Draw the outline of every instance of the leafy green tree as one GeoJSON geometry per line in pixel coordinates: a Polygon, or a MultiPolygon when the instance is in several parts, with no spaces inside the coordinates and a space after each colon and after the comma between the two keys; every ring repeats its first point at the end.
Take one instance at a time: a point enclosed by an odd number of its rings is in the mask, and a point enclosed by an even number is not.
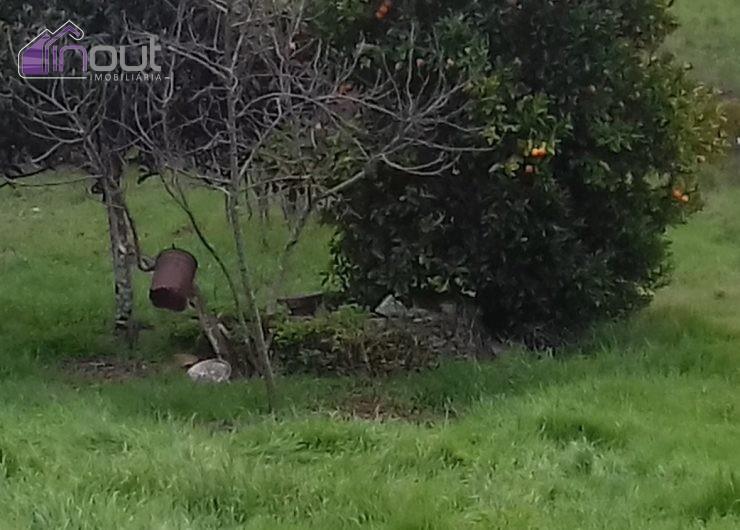
{"type": "MultiPolygon", "coordinates": [[[[421,84],[430,65],[445,64],[450,71],[463,72],[469,79],[466,96],[476,102],[468,116],[470,126],[484,128],[475,138],[452,128],[446,134],[459,134],[479,151],[466,151],[444,175],[421,177],[381,165],[379,176],[347,191],[340,206],[329,215],[339,228],[334,245],[334,275],[353,296],[371,304],[390,291],[410,299],[424,292],[447,292],[476,299],[493,331],[536,341],[555,342],[601,318],[616,317],[643,306],[668,276],[666,229],[700,207],[701,199],[695,177],[697,166],[722,147],[718,115],[712,93],[688,80],[683,68],[659,48],[675,25],[667,0],[578,0],[555,2],[548,0],[423,0],[368,3],[362,0],[325,0],[316,20],[316,28],[348,51],[360,46],[394,50],[401,69],[407,58],[406,44],[413,33],[417,41],[441,43],[442,54],[414,56],[421,84]]],[[[360,88],[378,65],[367,64],[366,76],[354,80],[360,88]]],[[[420,148],[407,156],[423,161],[425,154],[420,148]]]]}

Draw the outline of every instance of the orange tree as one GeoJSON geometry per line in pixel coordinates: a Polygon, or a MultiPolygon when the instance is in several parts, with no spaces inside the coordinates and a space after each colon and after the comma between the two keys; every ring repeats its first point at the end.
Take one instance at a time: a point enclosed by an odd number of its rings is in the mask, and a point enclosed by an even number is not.
{"type": "MultiPolygon", "coordinates": [[[[466,99],[475,101],[466,117],[471,127],[441,125],[445,135],[458,134],[469,147],[444,174],[420,176],[381,164],[375,179],[368,179],[347,191],[328,215],[336,225],[333,275],[353,297],[371,304],[390,291],[408,299],[421,292],[447,292],[475,299],[493,332],[524,339],[554,342],[600,319],[616,317],[641,307],[667,278],[668,247],[665,230],[699,208],[701,200],[694,176],[698,165],[722,146],[713,94],[689,80],[683,67],[661,51],[661,44],[676,25],[665,0],[322,0],[313,22],[315,30],[349,54],[362,49],[381,48],[395,56],[399,73],[411,65],[417,72],[417,84],[433,83],[440,66],[468,78],[466,99]],[[424,43],[439,53],[424,54],[424,43]],[[484,130],[471,137],[473,125],[484,130]]],[[[358,91],[371,80],[380,65],[368,57],[352,82],[358,91]]],[[[407,153],[409,160],[425,163],[423,147],[407,153]]]]}

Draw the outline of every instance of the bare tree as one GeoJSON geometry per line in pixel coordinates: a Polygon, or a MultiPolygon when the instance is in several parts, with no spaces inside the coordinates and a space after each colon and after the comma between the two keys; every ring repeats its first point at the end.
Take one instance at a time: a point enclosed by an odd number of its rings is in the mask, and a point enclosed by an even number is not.
{"type": "MultiPolygon", "coordinates": [[[[21,179],[38,174],[54,167],[61,161],[84,173],[84,177],[43,184],[56,185],[88,179],[92,190],[98,192],[106,208],[114,273],[115,303],[114,327],[132,343],[136,334],[136,326],[133,320],[134,295],[133,275],[137,266],[149,271],[151,264],[141,253],[134,223],[125,200],[123,181],[125,153],[137,143],[129,128],[117,127],[128,120],[130,89],[124,84],[75,79],[32,80],[10,75],[3,80],[0,96],[15,118],[15,123],[22,127],[25,137],[34,141],[35,152],[27,152],[23,164],[6,165],[1,186],[18,185],[21,179]]],[[[17,54],[9,31],[5,37],[11,56],[17,54]]]]}
{"type": "MultiPolygon", "coordinates": [[[[275,398],[270,354],[245,241],[244,218],[256,209],[264,214],[271,197],[284,196],[293,207],[285,210],[290,218],[290,235],[277,264],[279,282],[284,278],[286,259],[299,240],[312,213],[361,179],[372,178],[381,164],[404,175],[441,176],[455,166],[461,154],[474,148],[449,141],[477,133],[468,124],[464,81],[444,64],[423,65],[413,31],[403,61],[392,62],[380,49],[363,43],[352,51],[338,50],[311,33],[310,6],[305,2],[238,0],[179,0],[165,3],[174,13],[172,26],[157,35],[165,50],[166,83],[143,85],[134,100],[133,134],[152,173],[159,174],[168,192],[188,215],[200,239],[219,264],[231,288],[237,318],[255,360],[265,378],[271,406],[275,398]],[[187,188],[193,185],[205,185],[224,194],[224,212],[231,228],[237,267],[232,271],[204,234],[187,200],[187,188]]],[[[129,27],[131,39],[145,42],[153,36],[142,27],[129,27]]]]}

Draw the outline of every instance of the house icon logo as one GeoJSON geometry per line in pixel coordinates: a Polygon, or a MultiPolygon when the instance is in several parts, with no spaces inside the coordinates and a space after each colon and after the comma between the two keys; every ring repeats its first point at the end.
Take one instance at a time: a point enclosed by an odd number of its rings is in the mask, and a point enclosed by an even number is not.
{"type": "Polygon", "coordinates": [[[87,75],[88,65],[88,50],[83,46],[75,43],[64,45],[62,41],[68,37],[78,42],[84,38],[85,32],[71,20],[66,22],[55,31],[51,32],[46,28],[28,44],[20,50],[18,57],[18,73],[23,78],[69,78],[80,79],[88,76],[65,76],[65,59],[70,52],[79,54],[82,59],[83,71],[87,75]]]}
{"type": "Polygon", "coordinates": [[[163,50],[154,36],[150,37],[148,44],[137,46],[115,46],[100,44],[87,47],[81,43],[86,33],[70,19],[52,33],[46,28],[29,43],[21,49],[18,55],[18,73],[22,79],[90,79],[94,81],[158,81],[162,79],[161,68],[157,61],[157,54],[163,50]]]}

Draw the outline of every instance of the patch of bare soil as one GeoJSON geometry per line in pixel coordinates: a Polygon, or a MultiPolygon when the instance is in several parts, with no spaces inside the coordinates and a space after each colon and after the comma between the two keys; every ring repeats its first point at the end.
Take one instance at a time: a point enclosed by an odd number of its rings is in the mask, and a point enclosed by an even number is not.
{"type": "Polygon", "coordinates": [[[62,363],[62,369],[64,373],[77,379],[92,381],[121,382],[144,378],[161,372],[163,367],[155,362],[111,357],[88,357],[90,358],[68,359],[62,363]]]}
{"type": "Polygon", "coordinates": [[[354,394],[338,406],[337,412],[339,416],[348,419],[357,419],[376,422],[403,421],[418,424],[432,424],[437,423],[441,420],[454,416],[454,414],[441,415],[409,403],[387,397],[374,395],[354,394]]]}

